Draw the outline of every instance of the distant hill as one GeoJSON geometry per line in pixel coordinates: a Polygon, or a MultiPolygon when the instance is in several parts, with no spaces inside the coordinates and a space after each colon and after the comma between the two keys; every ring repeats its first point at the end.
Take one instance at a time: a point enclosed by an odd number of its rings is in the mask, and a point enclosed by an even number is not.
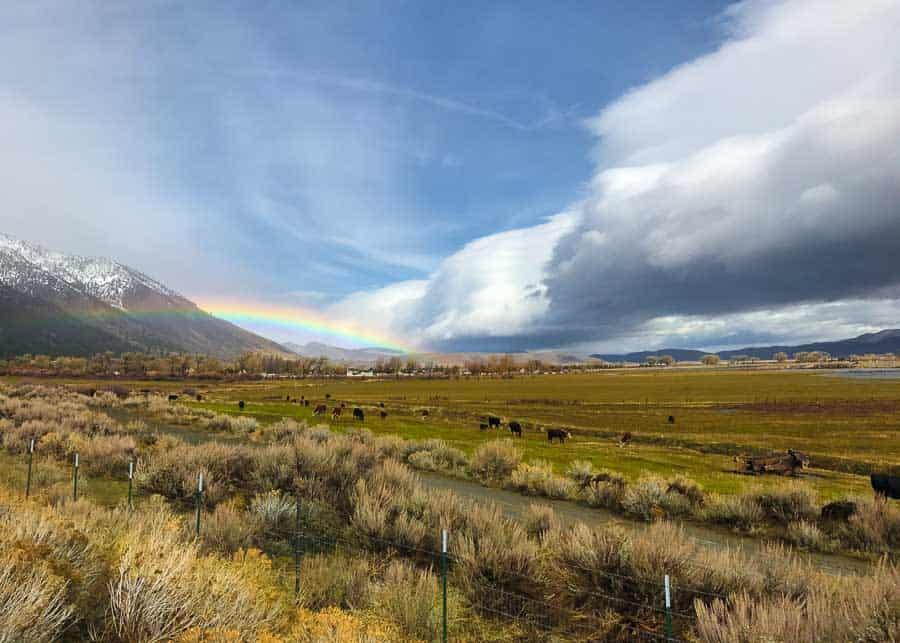
{"type": "Polygon", "coordinates": [[[393,349],[378,347],[351,349],[333,346],[317,342],[309,342],[305,344],[299,344],[291,342],[281,344],[287,349],[300,356],[313,358],[324,357],[332,361],[352,363],[373,363],[380,358],[385,359],[397,356],[403,356],[402,352],[393,349]]]}
{"type": "Polygon", "coordinates": [[[184,352],[232,358],[246,351],[288,353],[280,345],[206,313],[180,294],[134,269],[109,259],[66,255],[0,234],[0,357],[26,353],[57,355],[88,355],[103,351],[184,352]]]}
{"type": "MultiPolygon", "coordinates": [[[[790,355],[799,352],[824,351],[835,357],[847,357],[854,354],[874,353],[879,354],[900,352],[900,329],[887,329],[879,332],[864,334],[854,338],[843,340],[819,342],[797,345],[784,345],[744,348],[716,352],[723,359],[730,359],[736,356],[744,355],[761,359],[772,359],[777,352],[784,352],[790,355]]],[[[653,351],[642,351],[623,354],[595,354],[591,356],[611,362],[641,362],[648,356],[670,355],[679,361],[697,361],[710,352],[685,349],[666,348],[653,351]]]]}

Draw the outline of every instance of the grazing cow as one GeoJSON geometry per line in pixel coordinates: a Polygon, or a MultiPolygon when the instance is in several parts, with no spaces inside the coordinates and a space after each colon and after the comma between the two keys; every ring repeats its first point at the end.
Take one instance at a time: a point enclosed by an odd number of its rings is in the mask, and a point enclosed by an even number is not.
{"type": "Polygon", "coordinates": [[[289,402],[291,401],[291,397],[290,395],[286,395],[286,401],[289,402]]]}
{"type": "Polygon", "coordinates": [[[331,398],[331,394],[330,393],[326,393],[325,395],[325,399],[329,399],[331,398]]]}
{"type": "Polygon", "coordinates": [[[334,407],[332,411],[332,420],[337,420],[341,415],[342,410],[341,407],[334,407]]]}
{"type": "Polygon", "coordinates": [[[558,440],[560,444],[564,443],[566,438],[570,438],[571,436],[570,432],[566,430],[562,429],[548,429],[547,431],[548,439],[551,444],[553,443],[554,439],[558,440]]]}
{"type": "Polygon", "coordinates": [[[309,399],[305,399],[303,402],[303,403],[305,407],[309,407],[310,405],[310,401],[309,399]]]}
{"type": "Polygon", "coordinates": [[[508,425],[511,433],[521,438],[522,436],[522,427],[520,423],[516,421],[511,421],[508,425]]]}
{"type": "Polygon", "coordinates": [[[423,419],[429,417],[429,411],[426,409],[422,409],[419,411],[420,415],[423,419]]]}
{"type": "Polygon", "coordinates": [[[490,428],[495,428],[499,429],[501,425],[501,418],[494,416],[488,416],[488,424],[490,428]]]}
{"type": "Polygon", "coordinates": [[[244,410],[244,409],[246,405],[244,401],[242,400],[241,399],[238,403],[238,405],[240,410],[244,410]]]}
{"type": "Polygon", "coordinates": [[[627,445],[631,442],[632,438],[632,434],[629,432],[625,432],[622,436],[618,445],[623,447],[627,445]]]}
{"type": "Polygon", "coordinates": [[[340,408],[346,408],[346,404],[345,402],[341,402],[340,404],[340,408]]]}
{"type": "Polygon", "coordinates": [[[380,408],[385,408],[385,405],[383,401],[378,403],[380,408]]]}
{"type": "Polygon", "coordinates": [[[845,522],[857,512],[857,504],[852,501],[843,500],[829,503],[823,506],[821,510],[821,520],[826,521],[834,521],[845,522]]]}
{"type": "Polygon", "coordinates": [[[203,396],[201,394],[197,394],[196,396],[196,400],[199,402],[201,402],[203,400],[203,396]]]}
{"type": "Polygon", "coordinates": [[[383,420],[387,418],[388,415],[386,411],[382,410],[381,410],[379,414],[381,419],[383,420]]]}
{"type": "Polygon", "coordinates": [[[316,416],[324,414],[327,410],[327,406],[324,404],[318,404],[315,408],[312,415],[316,416]]]}
{"type": "Polygon", "coordinates": [[[872,473],[870,476],[871,485],[876,494],[895,499],[900,499],[900,476],[883,473],[872,473]]]}
{"type": "Polygon", "coordinates": [[[669,424],[674,424],[675,422],[675,418],[673,415],[669,415],[667,420],[669,424]]]}
{"type": "Polygon", "coordinates": [[[354,419],[360,421],[364,421],[364,412],[361,408],[357,407],[353,409],[353,415],[354,419]]]}
{"type": "Polygon", "coordinates": [[[168,396],[168,401],[170,401],[170,402],[178,400],[178,397],[180,396],[176,395],[173,394],[168,396]]]}
{"type": "Polygon", "coordinates": [[[480,431],[484,431],[488,429],[489,427],[489,425],[485,423],[480,423],[479,426],[480,431]]]}

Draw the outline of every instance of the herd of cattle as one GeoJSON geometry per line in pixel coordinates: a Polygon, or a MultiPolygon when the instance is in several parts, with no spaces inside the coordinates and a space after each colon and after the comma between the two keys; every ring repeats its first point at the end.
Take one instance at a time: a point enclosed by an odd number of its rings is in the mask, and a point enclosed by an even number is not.
{"type": "MultiPolygon", "coordinates": [[[[796,475],[800,470],[808,467],[810,459],[806,454],[789,449],[786,454],[773,456],[739,457],[734,458],[743,473],[755,475],[770,473],[784,475],[796,475]]],[[[887,473],[871,473],[870,478],[872,487],[876,494],[900,500],[900,476],[887,473]]],[[[568,430],[561,428],[546,428],[546,435],[550,444],[556,442],[562,444],[573,436],[568,430]]],[[[479,425],[479,431],[500,430],[504,423],[500,417],[488,414],[479,425]]],[[[505,424],[513,436],[521,438],[523,434],[523,424],[512,419],[505,424]]],[[[331,408],[331,420],[338,420],[342,415],[347,406],[343,401],[331,408]]],[[[365,422],[365,410],[357,406],[351,410],[353,420],[361,422],[365,422]]],[[[328,413],[328,406],[324,403],[317,403],[313,408],[313,416],[321,416],[328,413]]],[[[287,396],[286,400],[307,407],[311,406],[310,400],[302,396],[298,399],[287,396]]],[[[618,441],[619,446],[627,446],[631,443],[633,435],[629,432],[625,432],[618,441]]],[[[380,402],[376,411],[382,421],[388,417],[384,402],[380,402]]],[[[430,415],[429,409],[418,409],[417,414],[423,419],[427,419],[430,415]]],[[[666,418],[669,424],[675,424],[675,417],[670,415],[666,418]]],[[[238,403],[240,410],[244,410],[246,403],[242,399],[238,403]]],[[[168,400],[173,401],[179,396],[171,395],[168,400]]],[[[330,394],[325,394],[326,401],[331,398],[330,394]]],[[[198,402],[203,396],[197,395],[198,402]]]]}

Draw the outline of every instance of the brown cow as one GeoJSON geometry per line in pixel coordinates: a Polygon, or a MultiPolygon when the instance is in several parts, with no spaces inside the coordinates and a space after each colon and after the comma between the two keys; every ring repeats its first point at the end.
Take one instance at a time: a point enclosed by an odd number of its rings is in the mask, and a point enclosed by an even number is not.
{"type": "Polygon", "coordinates": [[[316,416],[324,414],[327,410],[327,406],[324,404],[318,404],[315,408],[312,414],[316,416]]]}
{"type": "Polygon", "coordinates": [[[387,418],[387,412],[383,410],[381,410],[379,414],[381,419],[383,420],[387,418]]]}
{"type": "Polygon", "coordinates": [[[620,439],[619,446],[623,447],[628,445],[632,439],[632,434],[629,432],[625,432],[620,439]]]}
{"type": "Polygon", "coordinates": [[[332,420],[337,420],[340,416],[342,411],[341,407],[334,407],[332,411],[332,420]]]}

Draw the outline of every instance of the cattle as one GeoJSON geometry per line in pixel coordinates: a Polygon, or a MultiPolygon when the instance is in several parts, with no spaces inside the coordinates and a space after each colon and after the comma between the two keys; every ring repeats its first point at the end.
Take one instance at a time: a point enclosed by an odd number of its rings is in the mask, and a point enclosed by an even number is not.
{"type": "Polygon", "coordinates": [[[173,394],[168,396],[168,401],[172,402],[178,400],[178,397],[180,396],[176,395],[173,394]]]}
{"type": "Polygon", "coordinates": [[[883,473],[872,473],[870,476],[871,485],[877,496],[878,495],[895,499],[900,499],[900,476],[883,473]]]}
{"type": "Polygon", "coordinates": [[[512,421],[508,424],[510,432],[514,435],[516,435],[521,438],[522,436],[522,427],[520,423],[516,421],[512,421]]]}
{"type": "Polygon", "coordinates": [[[201,394],[197,394],[196,397],[196,401],[200,402],[203,401],[203,397],[201,394]]]}
{"type": "Polygon", "coordinates": [[[632,439],[632,434],[629,432],[625,432],[620,439],[619,446],[623,447],[628,445],[632,439]]]}
{"type": "Polygon", "coordinates": [[[499,429],[501,422],[501,418],[494,416],[488,416],[487,421],[488,419],[488,424],[490,428],[495,428],[499,429]]]}
{"type": "Polygon", "coordinates": [[[340,404],[340,408],[346,408],[346,404],[345,402],[341,402],[340,404]]]}
{"type": "Polygon", "coordinates": [[[316,416],[324,414],[327,410],[327,406],[324,404],[318,404],[315,408],[312,415],[316,416]]]}
{"type": "Polygon", "coordinates": [[[422,409],[419,411],[420,415],[423,419],[429,417],[429,410],[425,409],[422,409]]]}
{"type": "Polygon", "coordinates": [[[244,409],[246,405],[244,401],[242,400],[241,399],[238,403],[238,405],[240,410],[244,410],[244,409]]]}
{"type": "Polygon", "coordinates": [[[286,395],[286,401],[289,402],[291,401],[291,397],[290,395],[286,395]]]}
{"type": "Polygon", "coordinates": [[[388,415],[386,411],[382,410],[381,410],[379,414],[381,419],[383,420],[387,418],[388,415]]]}
{"type": "Polygon", "coordinates": [[[855,502],[845,500],[841,500],[828,503],[822,507],[820,516],[822,521],[834,521],[845,522],[857,512],[857,506],[855,502]]]}
{"type": "Polygon", "coordinates": [[[480,423],[479,426],[480,431],[484,431],[488,429],[489,427],[489,425],[485,423],[480,423]]]}
{"type": "Polygon", "coordinates": [[[547,432],[548,437],[548,441],[552,444],[554,439],[558,440],[560,444],[564,443],[566,438],[570,438],[571,436],[570,432],[566,430],[562,429],[548,429],[547,432]]]}
{"type": "Polygon", "coordinates": [[[325,395],[325,399],[329,399],[331,398],[331,394],[330,393],[326,393],[325,395]]]}
{"type": "Polygon", "coordinates": [[[303,404],[305,407],[309,407],[310,405],[310,400],[306,399],[304,401],[303,399],[303,404]]]}
{"type": "Polygon", "coordinates": [[[383,409],[384,407],[385,409],[385,404],[382,400],[382,402],[379,402],[379,407],[383,409]]]}
{"type": "Polygon", "coordinates": [[[673,415],[669,415],[667,420],[669,424],[674,424],[675,422],[675,418],[673,415]]]}
{"type": "Polygon", "coordinates": [[[342,410],[341,407],[334,407],[332,411],[332,420],[334,420],[338,419],[341,415],[342,410]]]}
{"type": "Polygon", "coordinates": [[[358,407],[353,409],[353,416],[355,420],[360,421],[364,421],[364,412],[360,407],[359,409],[358,407]]]}

